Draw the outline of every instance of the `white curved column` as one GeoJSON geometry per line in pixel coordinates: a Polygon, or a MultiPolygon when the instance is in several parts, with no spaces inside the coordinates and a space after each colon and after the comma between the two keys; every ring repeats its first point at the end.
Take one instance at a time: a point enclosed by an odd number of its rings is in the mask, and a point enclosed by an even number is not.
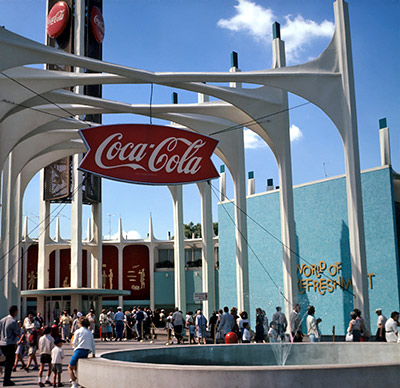
{"type": "Polygon", "coordinates": [[[91,242],[94,244],[90,253],[90,280],[90,288],[102,288],[102,222],[102,202],[91,204],[92,210],[92,237],[91,242]]]}
{"type": "MultiPolygon", "coordinates": [[[[39,227],[38,250],[38,277],[37,281],[38,289],[45,289],[49,287],[49,275],[48,271],[49,267],[49,257],[47,249],[46,250],[47,245],[50,241],[50,202],[44,200],[42,191],[39,194],[39,227]]],[[[44,187],[44,168],[40,172],[40,187],[44,187]]]]}
{"type": "MultiPolygon", "coordinates": [[[[297,254],[294,215],[293,190],[290,127],[288,111],[288,95],[287,91],[281,90],[282,107],[284,111],[276,119],[276,125],[280,132],[280,136],[279,141],[275,141],[275,147],[276,145],[280,188],[281,242],[282,240],[283,264],[283,285],[285,312],[287,317],[292,310],[293,304],[298,302],[297,277],[297,254]]],[[[273,41],[273,68],[281,68],[286,67],[285,48],[285,44],[280,38],[280,32],[275,30],[276,37],[273,41]]],[[[280,26],[276,23],[274,27],[280,26]]]]}
{"type": "Polygon", "coordinates": [[[174,232],[174,270],[175,292],[175,304],[181,311],[186,312],[186,291],[185,266],[184,243],[183,209],[183,194],[182,185],[168,186],[168,187],[172,196],[173,204],[174,232]]]}
{"type": "Polygon", "coordinates": [[[148,237],[149,245],[148,243],[149,255],[149,259],[150,281],[150,307],[153,312],[155,308],[155,293],[154,280],[155,276],[154,273],[155,261],[154,248],[155,250],[154,243],[154,235],[153,228],[152,217],[150,214],[149,223],[149,233],[148,237]]]}
{"type": "Polygon", "coordinates": [[[216,310],[215,279],[214,250],[213,243],[213,231],[212,208],[211,187],[209,182],[201,182],[197,184],[199,190],[201,199],[201,223],[202,255],[202,291],[208,294],[207,300],[203,301],[203,313],[206,317],[210,317],[212,312],[216,310]]]}
{"type": "Polygon", "coordinates": [[[82,158],[81,154],[75,154],[73,157],[73,186],[72,190],[73,192],[71,204],[71,279],[70,286],[73,288],[80,288],[82,285],[82,270],[81,272],[82,264],[82,173],[77,168],[82,158]]]}

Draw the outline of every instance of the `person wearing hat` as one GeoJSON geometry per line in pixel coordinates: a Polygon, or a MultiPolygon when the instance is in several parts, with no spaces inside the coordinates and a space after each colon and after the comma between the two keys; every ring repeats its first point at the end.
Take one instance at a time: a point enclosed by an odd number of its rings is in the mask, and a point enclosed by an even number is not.
{"type": "Polygon", "coordinates": [[[377,324],[377,330],[375,340],[379,342],[386,342],[385,330],[385,326],[387,319],[382,313],[382,309],[380,308],[379,308],[375,310],[378,317],[377,324]]]}
{"type": "Polygon", "coordinates": [[[117,313],[115,313],[114,318],[115,327],[116,333],[116,341],[122,341],[123,335],[124,323],[125,319],[125,315],[122,311],[122,307],[118,305],[117,309],[117,313]]]}

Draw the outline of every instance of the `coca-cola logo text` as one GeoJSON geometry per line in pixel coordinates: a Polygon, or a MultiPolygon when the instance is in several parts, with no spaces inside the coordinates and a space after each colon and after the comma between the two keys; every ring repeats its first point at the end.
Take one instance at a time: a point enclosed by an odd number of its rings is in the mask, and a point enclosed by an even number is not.
{"type": "Polygon", "coordinates": [[[105,30],[104,21],[97,15],[95,15],[93,21],[94,19],[94,24],[100,28],[103,33],[103,35],[105,30]]]}
{"type": "Polygon", "coordinates": [[[64,1],[60,1],[53,6],[48,15],[47,20],[47,31],[48,35],[52,38],[56,38],[60,36],[64,30],[68,23],[69,17],[69,7],[64,1]]]}
{"type": "Polygon", "coordinates": [[[217,145],[217,141],[208,137],[191,132],[168,127],[138,124],[129,124],[127,125],[104,126],[82,130],[81,134],[89,147],[89,151],[79,168],[101,175],[120,180],[153,184],[183,183],[210,179],[219,175],[209,158],[217,145]]]}
{"type": "Polygon", "coordinates": [[[105,26],[103,17],[101,12],[99,8],[95,6],[92,9],[90,17],[91,21],[91,25],[94,37],[98,43],[102,43],[104,39],[105,33],[105,26]]]}
{"type": "Polygon", "coordinates": [[[47,24],[47,28],[57,22],[62,21],[65,16],[65,9],[61,9],[63,10],[60,10],[52,17],[48,19],[47,24]]]}

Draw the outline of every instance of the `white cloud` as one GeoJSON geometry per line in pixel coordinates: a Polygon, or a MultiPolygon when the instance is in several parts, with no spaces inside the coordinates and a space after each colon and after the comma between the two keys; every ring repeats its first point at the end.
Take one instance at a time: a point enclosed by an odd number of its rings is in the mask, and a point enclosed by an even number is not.
{"type": "MultiPolygon", "coordinates": [[[[277,19],[272,10],[268,8],[264,8],[249,0],[238,0],[238,4],[234,7],[237,13],[230,19],[220,19],[217,24],[219,27],[228,29],[237,32],[244,31],[250,34],[256,41],[264,41],[270,43],[272,40],[272,25],[277,19]]],[[[304,49],[310,43],[312,39],[319,38],[329,38],[333,35],[334,29],[334,23],[324,20],[321,24],[309,19],[305,19],[300,15],[294,17],[288,14],[285,18],[285,24],[281,26],[281,34],[282,38],[285,42],[287,58],[288,62],[297,60],[304,49]]]]}
{"type": "Polygon", "coordinates": [[[254,132],[248,129],[244,129],[244,145],[246,149],[260,149],[258,148],[266,147],[266,144],[263,139],[254,132]]]}
{"type": "MultiPolygon", "coordinates": [[[[244,129],[244,143],[245,149],[259,149],[265,147],[267,147],[267,143],[258,135],[254,132],[248,129],[244,129]]],[[[303,138],[303,134],[298,126],[297,126],[293,124],[290,127],[290,141],[292,142],[297,141],[303,138]]]]}
{"type": "Polygon", "coordinates": [[[299,140],[303,138],[303,134],[300,129],[296,125],[292,124],[290,127],[290,138],[291,142],[293,142],[299,140]]]}
{"type": "Polygon", "coordinates": [[[286,23],[281,29],[281,35],[285,42],[286,52],[289,60],[293,60],[299,57],[305,46],[307,46],[313,38],[328,38],[332,37],[334,30],[334,24],[326,20],[319,24],[312,20],[305,20],[300,14],[293,19],[292,20],[290,15],[285,17],[286,23]]]}
{"type": "Polygon", "coordinates": [[[272,36],[271,28],[272,24],[275,20],[275,17],[271,9],[267,9],[253,2],[246,0],[238,0],[238,4],[235,7],[237,14],[230,19],[220,19],[217,24],[220,28],[226,28],[233,31],[248,31],[256,40],[270,40],[272,36]]]}

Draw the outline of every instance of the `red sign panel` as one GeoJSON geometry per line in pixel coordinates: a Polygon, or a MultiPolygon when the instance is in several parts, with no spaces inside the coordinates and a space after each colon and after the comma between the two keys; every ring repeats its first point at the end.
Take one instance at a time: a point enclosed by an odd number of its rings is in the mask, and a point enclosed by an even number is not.
{"type": "Polygon", "coordinates": [[[178,184],[208,180],[219,176],[210,158],[218,142],[212,138],[189,131],[163,126],[143,124],[123,124],[99,126],[81,130],[80,132],[89,149],[79,168],[86,171],[109,178],[122,181],[149,184],[178,184]]]}
{"type": "Polygon", "coordinates": [[[105,35],[105,29],[104,20],[101,12],[99,8],[95,6],[92,9],[90,17],[92,29],[95,38],[98,43],[102,43],[105,35]]]}
{"type": "Polygon", "coordinates": [[[131,296],[124,296],[124,299],[129,300],[150,300],[150,282],[149,251],[148,247],[141,245],[128,245],[123,250],[123,290],[131,290],[131,296]]]}
{"type": "Polygon", "coordinates": [[[52,38],[56,38],[61,35],[68,23],[69,17],[69,7],[64,1],[60,1],[54,5],[50,11],[47,18],[47,31],[48,35],[52,38]]]}

